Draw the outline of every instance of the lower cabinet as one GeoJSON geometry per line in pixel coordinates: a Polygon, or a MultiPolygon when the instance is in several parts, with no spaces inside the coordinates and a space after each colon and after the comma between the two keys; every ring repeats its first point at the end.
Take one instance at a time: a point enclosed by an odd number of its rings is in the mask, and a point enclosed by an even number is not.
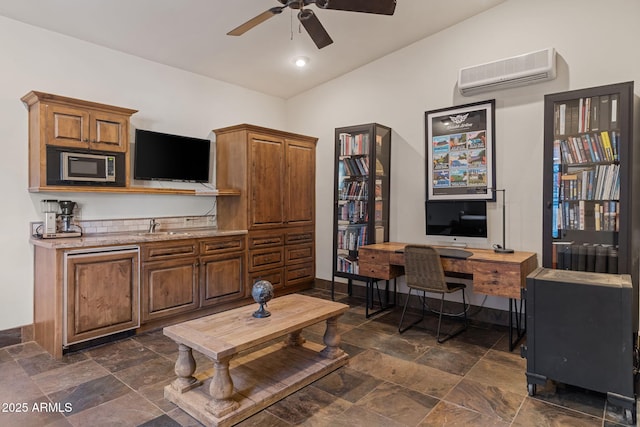
{"type": "Polygon", "coordinates": [[[159,242],[142,245],[142,292],[141,315],[143,322],[175,315],[197,309],[199,305],[198,260],[198,248],[196,240],[191,240],[159,242]]]}
{"type": "Polygon", "coordinates": [[[63,325],[63,344],[68,345],[139,327],[139,251],[137,247],[119,247],[117,248],[102,248],[90,251],[69,251],[64,253],[64,311],[66,319],[63,325]]]}
{"type": "Polygon", "coordinates": [[[193,239],[150,243],[142,246],[143,259],[142,268],[142,321],[145,322],[164,318],[225,302],[245,298],[245,284],[244,273],[245,269],[244,236],[226,236],[199,240],[193,239]]]}
{"type": "Polygon", "coordinates": [[[248,241],[249,250],[248,283],[247,291],[250,295],[252,284],[259,280],[267,280],[272,283],[277,297],[279,289],[287,292],[287,288],[304,287],[312,284],[315,277],[315,258],[314,253],[315,247],[313,226],[299,226],[257,231],[250,231],[248,241]]]}

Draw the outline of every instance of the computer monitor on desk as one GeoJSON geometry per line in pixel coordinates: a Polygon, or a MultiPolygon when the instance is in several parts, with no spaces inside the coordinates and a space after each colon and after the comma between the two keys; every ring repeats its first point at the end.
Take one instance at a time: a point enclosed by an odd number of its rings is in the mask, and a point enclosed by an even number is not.
{"type": "Polygon", "coordinates": [[[430,200],[425,202],[425,214],[426,234],[429,238],[429,244],[441,246],[458,247],[462,248],[469,247],[487,247],[487,210],[485,201],[471,200],[430,200]]]}

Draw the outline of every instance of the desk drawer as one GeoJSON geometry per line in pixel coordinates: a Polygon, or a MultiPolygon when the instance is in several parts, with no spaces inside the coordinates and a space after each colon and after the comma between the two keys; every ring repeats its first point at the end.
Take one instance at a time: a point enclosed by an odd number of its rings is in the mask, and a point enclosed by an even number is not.
{"type": "Polygon", "coordinates": [[[473,262],[473,286],[474,292],[478,293],[505,297],[509,298],[520,299],[520,293],[522,285],[521,280],[520,268],[519,264],[512,264],[485,262],[473,262]]]}
{"type": "Polygon", "coordinates": [[[473,268],[470,262],[465,259],[441,257],[441,261],[443,268],[445,272],[460,273],[469,274],[473,274],[473,268]]]}
{"type": "Polygon", "coordinates": [[[389,280],[400,276],[404,274],[404,270],[402,266],[392,265],[391,264],[364,262],[360,259],[359,264],[359,275],[384,280],[389,280]]]}

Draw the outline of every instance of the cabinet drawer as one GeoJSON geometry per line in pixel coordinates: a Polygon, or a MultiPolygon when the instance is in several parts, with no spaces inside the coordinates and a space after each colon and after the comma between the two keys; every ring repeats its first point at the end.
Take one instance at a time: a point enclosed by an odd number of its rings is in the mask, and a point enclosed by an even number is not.
{"type": "Polygon", "coordinates": [[[505,297],[509,298],[520,299],[520,292],[523,285],[521,282],[520,265],[516,264],[510,264],[486,262],[473,262],[473,282],[474,292],[505,297]]]}
{"type": "Polygon", "coordinates": [[[197,244],[195,240],[184,240],[177,242],[163,242],[147,244],[141,246],[143,256],[143,260],[147,261],[150,260],[160,260],[174,257],[189,256],[193,256],[197,255],[197,244]]]}
{"type": "Polygon", "coordinates": [[[249,278],[246,295],[250,297],[252,289],[254,283],[259,280],[266,280],[270,282],[273,286],[275,290],[282,288],[284,285],[284,272],[283,268],[277,268],[279,269],[262,270],[251,273],[249,273],[249,278]]]}
{"type": "Polygon", "coordinates": [[[221,237],[200,241],[200,254],[205,255],[223,253],[235,251],[240,251],[244,250],[244,244],[245,240],[244,236],[232,236],[228,237],[221,237]]]}
{"type": "Polygon", "coordinates": [[[275,268],[284,266],[284,249],[281,247],[277,247],[271,248],[249,250],[249,269],[251,272],[261,269],[275,268]]]}
{"type": "Polygon", "coordinates": [[[314,233],[312,229],[308,230],[297,228],[297,229],[286,232],[285,237],[285,243],[288,245],[293,244],[308,243],[312,243],[314,240],[314,233]]]}
{"type": "Polygon", "coordinates": [[[305,282],[313,281],[315,277],[315,272],[314,263],[310,262],[291,266],[287,266],[285,270],[286,278],[286,286],[289,286],[305,282]]]}
{"type": "Polygon", "coordinates": [[[259,233],[253,232],[250,233],[248,238],[249,242],[248,243],[249,249],[268,247],[279,246],[284,246],[284,234],[281,232],[265,232],[259,233]]]}
{"type": "Polygon", "coordinates": [[[314,253],[314,246],[312,242],[307,244],[285,246],[285,259],[287,265],[292,264],[303,262],[309,262],[313,261],[314,253]]]}

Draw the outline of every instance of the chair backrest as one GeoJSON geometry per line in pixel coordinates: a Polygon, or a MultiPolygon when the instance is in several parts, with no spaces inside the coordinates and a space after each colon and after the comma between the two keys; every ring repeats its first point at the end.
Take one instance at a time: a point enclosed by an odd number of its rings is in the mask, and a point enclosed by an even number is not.
{"type": "Polygon", "coordinates": [[[406,245],[404,250],[405,266],[405,276],[407,285],[413,288],[436,292],[446,292],[448,288],[445,277],[439,253],[433,247],[426,245],[412,245],[406,245]]]}

